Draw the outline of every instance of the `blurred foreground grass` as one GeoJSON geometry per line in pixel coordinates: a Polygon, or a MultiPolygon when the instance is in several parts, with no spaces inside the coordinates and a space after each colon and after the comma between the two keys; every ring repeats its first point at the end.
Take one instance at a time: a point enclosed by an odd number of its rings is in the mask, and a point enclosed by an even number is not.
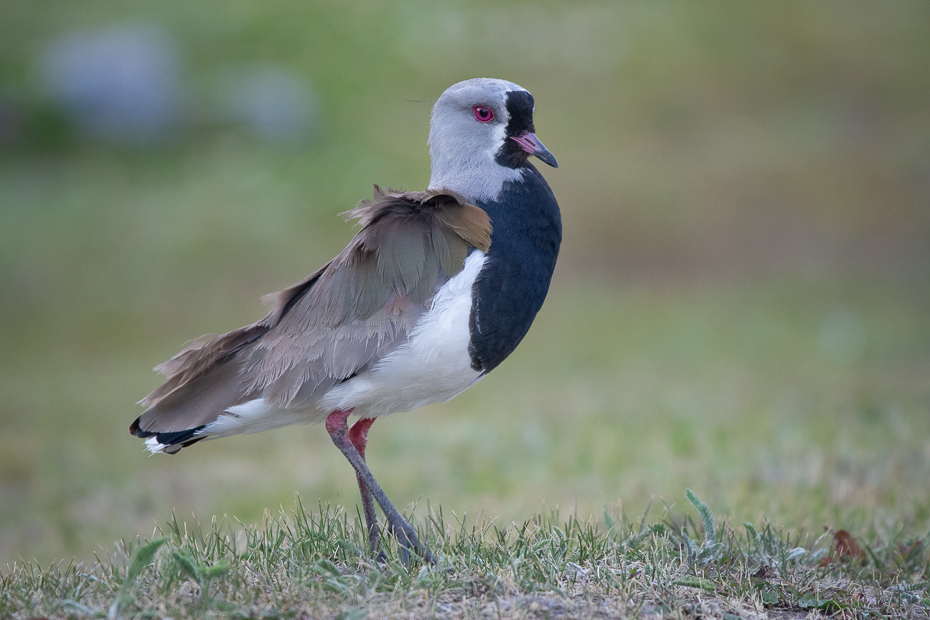
{"type": "Polygon", "coordinates": [[[179,40],[195,92],[226,62],[271,60],[286,63],[316,87],[323,118],[315,142],[301,147],[279,148],[227,129],[201,129],[150,150],[108,146],[68,136],[30,141],[28,133],[0,148],[0,564],[33,555],[43,563],[75,554],[82,559],[121,536],[150,532],[176,511],[180,519],[228,514],[255,523],[266,508],[293,507],[293,492],[352,507],[358,494],[351,470],[321,428],[302,428],[198,445],[176,457],[148,457],[126,429],[139,410],[133,403],[159,384],[149,369],[199,334],[235,328],[262,315],[256,299],[302,278],[344,246],[352,231],[334,215],[370,195],[370,183],[418,189],[428,181],[427,126],[431,100],[454,81],[486,74],[522,83],[537,96],[537,132],[559,159],[561,169],[545,172],[564,208],[565,244],[550,298],[518,353],[479,385],[451,403],[375,424],[369,456],[373,471],[399,506],[426,502],[457,514],[480,512],[505,524],[556,508],[585,517],[609,507],[638,517],[652,498],[681,498],[688,487],[735,521],[766,516],[783,527],[817,530],[826,525],[878,536],[930,528],[930,242],[930,78],[923,60],[930,51],[930,16],[924,3],[784,3],[750,10],[725,3],[696,6],[668,4],[490,5],[283,3],[272,10],[259,3],[164,3],[143,8],[102,1],[75,6],[21,1],[6,3],[0,26],[0,92],[28,110],[43,105],[30,74],[46,40],[58,33],[135,19],[159,24],[179,40]],[[444,45],[416,35],[439,32],[444,45]]]}

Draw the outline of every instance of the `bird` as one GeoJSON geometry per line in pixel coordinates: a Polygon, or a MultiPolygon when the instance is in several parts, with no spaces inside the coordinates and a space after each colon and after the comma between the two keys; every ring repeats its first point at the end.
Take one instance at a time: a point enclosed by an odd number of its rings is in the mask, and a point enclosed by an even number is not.
{"type": "Polygon", "coordinates": [[[385,558],[374,505],[378,503],[405,562],[412,553],[433,564],[433,554],[388,499],[364,459],[370,427],[379,417],[449,400],[474,385],[512,353],[529,330],[548,293],[562,238],[561,216],[556,197],[530,157],[557,169],[557,160],[536,135],[534,122],[535,100],[528,90],[510,81],[477,77],[449,86],[433,105],[428,138],[432,174],[426,190],[406,192],[374,187],[374,196],[342,214],[358,221],[359,230],[341,253],[302,281],[271,296],[273,308],[262,320],[224,334],[202,336],[154,370],[167,376],[166,382],[138,403],[148,408],[130,425],[130,434],[143,439],[149,452],[173,454],[200,441],[269,430],[291,425],[323,422],[330,438],[356,471],[371,553],[385,558]]]}

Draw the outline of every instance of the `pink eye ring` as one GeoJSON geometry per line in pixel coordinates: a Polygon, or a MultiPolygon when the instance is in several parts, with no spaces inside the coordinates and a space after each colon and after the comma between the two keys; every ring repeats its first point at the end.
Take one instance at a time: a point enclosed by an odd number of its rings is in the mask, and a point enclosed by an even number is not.
{"type": "Polygon", "coordinates": [[[473,109],[474,115],[477,120],[482,123],[487,123],[494,119],[494,112],[489,108],[485,106],[480,105],[476,105],[473,109]]]}

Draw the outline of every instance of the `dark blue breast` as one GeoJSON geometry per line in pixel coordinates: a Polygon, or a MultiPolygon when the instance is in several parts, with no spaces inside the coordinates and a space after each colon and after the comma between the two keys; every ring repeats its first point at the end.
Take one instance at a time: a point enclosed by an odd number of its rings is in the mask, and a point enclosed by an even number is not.
{"type": "Polygon", "coordinates": [[[485,374],[503,361],[518,345],[529,329],[547,294],[561,242],[561,219],[557,202],[544,178],[531,164],[527,164],[522,181],[506,183],[496,201],[476,203],[490,215],[493,228],[491,245],[485,262],[472,288],[473,297],[470,318],[470,337],[469,352],[472,368],[485,374]]]}

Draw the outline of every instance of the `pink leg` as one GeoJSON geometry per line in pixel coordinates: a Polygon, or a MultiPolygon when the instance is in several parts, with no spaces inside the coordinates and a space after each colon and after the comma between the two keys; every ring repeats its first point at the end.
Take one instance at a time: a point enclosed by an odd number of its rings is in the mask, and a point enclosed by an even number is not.
{"type": "Polygon", "coordinates": [[[348,431],[348,437],[362,458],[365,459],[365,452],[367,444],[367,433],[374,422],[375,418],[359,419],[348,431]]]}
{"type": "MultiPolygon", "coordinates": [[[[361,475],[357,473],[357,479],[362,501],[370,547],[373,553],[377,554],[379,559],[382,559],[384,553],[380,551],[380,538],[372,495],[361,475]]],[[[374,418],[359,419],[348,431],[348,438],[364,462],[367,443],[367,435],[368,431],[375,420],[374,418]]]]}

